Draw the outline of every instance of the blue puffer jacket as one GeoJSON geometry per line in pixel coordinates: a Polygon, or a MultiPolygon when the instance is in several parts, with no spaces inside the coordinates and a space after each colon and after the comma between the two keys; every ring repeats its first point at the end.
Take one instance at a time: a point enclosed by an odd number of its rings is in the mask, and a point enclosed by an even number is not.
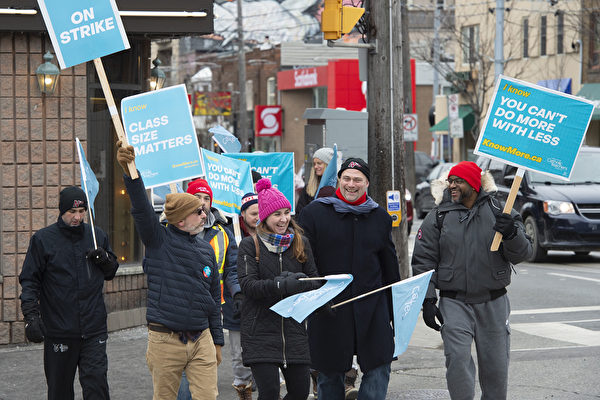
{"type": "Polygon", "coordinates": [[[161,324],[174,331],[199,331],[210,328],[214,343],[223,346],[224,342],[221,320],[219,275],[213,250],[210,245],[199,237],[180,230],[172,225],[165,226],[161,224],[146,196],[146,190],[141,178],[133,180],[127,176],[123,176],[132,206],[131,212],[138,232],[146,248],[143,265],[148,281],[147,321],[161,324]]]}

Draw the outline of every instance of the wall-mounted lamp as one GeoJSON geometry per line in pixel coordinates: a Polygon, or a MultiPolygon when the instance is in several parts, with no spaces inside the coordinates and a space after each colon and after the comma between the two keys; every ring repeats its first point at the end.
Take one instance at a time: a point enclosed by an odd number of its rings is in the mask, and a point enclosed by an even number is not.
{"type": "Polygon", "coordinates": [[[150,90],[157,90],[162,88],[164,84],[166,78],[165,73],[158,67],[161,65],[161,61],[157,58],[152,61],[154,66],[151,70],[150,77],[150,90]]]}
{"type": "Polygon", "coordinates": [[[46,61],[36,69],[36,73],[38,80],[38,84],[41,92],[50,94],[54,93],[58,80],[60,74],[60,70],[55,64],[51,63],[54,57],[48,50],[42,58],[46,61]]]}

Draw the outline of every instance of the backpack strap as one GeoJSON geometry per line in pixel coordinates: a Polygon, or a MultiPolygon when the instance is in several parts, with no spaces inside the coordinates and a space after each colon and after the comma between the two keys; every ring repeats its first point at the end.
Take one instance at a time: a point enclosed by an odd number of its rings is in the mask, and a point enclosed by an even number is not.
{"type": "Polygon", "coordinates": [[[259,262],[259,255],[260,253],[258,239],[256,234],[252,236],[255,244],[255,259],[258,264],[259,262]]]}

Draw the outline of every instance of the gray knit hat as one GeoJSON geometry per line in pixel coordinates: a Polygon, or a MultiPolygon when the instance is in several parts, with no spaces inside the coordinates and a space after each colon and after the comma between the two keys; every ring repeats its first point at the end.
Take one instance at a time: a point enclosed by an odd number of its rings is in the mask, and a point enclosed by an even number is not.
{"type": "Polygon", "coordinates": [[[331,161],[333,157],[333,148],[323,147],[314,152],[313,157],[318,159],[322,161],[328,165],[331,161]]]}

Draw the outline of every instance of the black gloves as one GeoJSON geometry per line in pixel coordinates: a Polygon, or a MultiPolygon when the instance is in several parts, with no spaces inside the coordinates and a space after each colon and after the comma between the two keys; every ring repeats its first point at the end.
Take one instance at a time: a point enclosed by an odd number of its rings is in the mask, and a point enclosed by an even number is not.
{"type": "Polygon", "coordinates": [[[437,299],[435,298],[425,298],[423,305],[423,318],[426,325],[431,328],[437,331],[440,331],[441,326],[435,321],[436,316],[438,320],[442,325],[444,322],[442,315],[439,309],[436,305],[437,299]]]}
{"type": "Polygon", "coordinates": [[[274,278],[276,289],[278,293],[284,296],[288,296],[302,292],[310,289],[311,286],[309,282],[300,281],[299,278],[307,278],[306,274],[300,272],[294,273],[287,271],[283,271],[281,275],[274,278]]]}
{"type": "Polygon", "coordinates": [[[114,260],[110,256],[107,251],[100,247],[96,249],[91,249],[87,252],[86,256],[89,261],[96,266],[101,269],[105,277],[110,277],[114,272],[114,260]]]}
{"type": "Polygon", "coordinates": [[[517,228],[514,220],[510,214],[505,214],[503,213],[496,216],[496,222],[493,228],[495,231],[500,232],[505,240],[509,240],[515,237],[517,233],[517,228]]]}
{"type": "Polygon", "coordinates": [[[233,318],[238,320],[241,316],[242,306],[244,298],[244,296],[241,292],[234,294],[232,307],[233,309],[233,318]]]}
{"type": "Polygon", "coordinates": [[[41,318],[39,314],[30,314],[25,317],[26,324],[25,327],[25,332],[27,339],[31,342],[36,343],[40,343],[44,341],[45,333],[45,327],[41,318]]]}
{"type": "Polygon", "coordinates": [[[320,316],[332,318],[336,316],[336,309],[332,308],[334,302],[330,300],[325,304],[314,311],[314,314],[320,316]]]}

